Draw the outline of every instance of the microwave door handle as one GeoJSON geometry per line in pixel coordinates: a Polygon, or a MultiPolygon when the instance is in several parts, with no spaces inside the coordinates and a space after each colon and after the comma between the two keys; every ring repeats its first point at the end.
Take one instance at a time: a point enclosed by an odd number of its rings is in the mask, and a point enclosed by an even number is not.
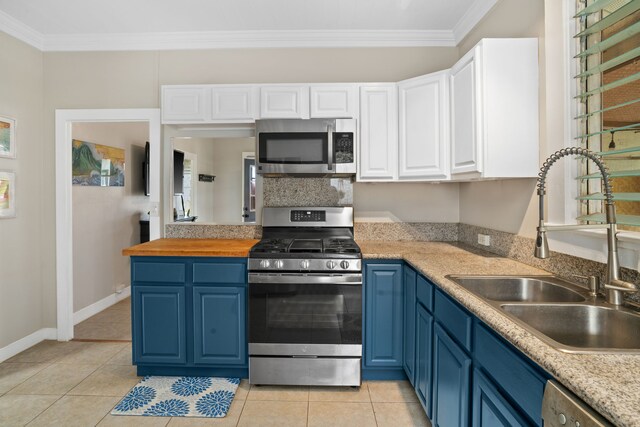
{"type": "Polygon", "coordinates": [[[328,142],[328,170],[331,171],[333,170],[334,151],[333,142],[333,129],[331,124],[329,124],[328,126],[327,124],[328,142]]]}

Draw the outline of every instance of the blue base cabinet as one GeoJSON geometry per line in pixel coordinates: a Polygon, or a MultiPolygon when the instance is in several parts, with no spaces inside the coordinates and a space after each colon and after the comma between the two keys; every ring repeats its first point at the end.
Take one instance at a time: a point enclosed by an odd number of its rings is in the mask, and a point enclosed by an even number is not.
{"type": "Polygon", "coordinates": [[[464,427],[469,425],[471,372],[472,359],[447,333],[437,322],[434,327],[433,368],[433,412],[432,419],[434,426],[464,427]]]}
{"type": "Polygon", "coordinates": [[[187,362],[186,348],[185,288],[181,286],[135,286],[132,293],[133,327],[132,342],[134,342],[133,351],[134,360],[140,363],[162,363],[178,365],[183,365],[187,362]]]}
{"type": "Polygon", "coordinates": [[[378,261],[364,263],[364,277],[365,285],[363,291],[364,320],[363,331],[363,363],[362,378],[366,380],[406,379],[403,367],[403,326],[404,322],[403,275],[403,262],[393,262],[378,261]]]}
{"type": "Polygon", "coordinates": [[[511,405],[500,393],[497,388],[480,370],[474,368],[474,378],[472,425],[474,427],[516,427],[520,426],[525,427],[530,425],[519,415],[518,410],[511,405]]]}
{"type": "Polygon", "coordinates": [[[426,309],[423,305],[418,303],[416,306],[416,329],[415,350],[416,354],[415,369],[415,380],[414,387],[419,400],[423,407],[428,417],[432,417],[431,403],[432,401],[432,366],[433,344],[433,317],[426,309]]]}
{"type": "Polygon", "coordinates": [[[234,376],[244,378],[248,377],[247,338],[247,278],[245,258],[138,257],[132,257],[131,263],[132,285],[132,336],[133,360],[139,375],[203,375],[234,376]]]}
{"type": "Polygon", "coordinates": [[[403,336],[404,340],[403,353],[403,366],[406,374],[411,384],[415,386],[415,364],[416,354],[415,350],[416,340],[416,282],[417,273],[409,265],[404,265],[404,281],[403,285],[404,289],[404,319],[403,336]]]}
{"type": "Polygon", "coordinates": [[[194,364],[235,365],[245,365],[247,360],[246,345],[247,340],[245,328],[246,306],[245,288],[234,286],[225,287],[217,286],[213,287],[193,286],[194,345],[194,364]]]}
{"type": "Polygon", "coordinates": [[[545,383],[551,376],[539,367],[434,284],[404,262],[388,260],[365,261],[364,310],[364,338],[363,379],[409,379],[424,410],[434,426],[445,427],[542,426],[541,405],[545,383]]]}

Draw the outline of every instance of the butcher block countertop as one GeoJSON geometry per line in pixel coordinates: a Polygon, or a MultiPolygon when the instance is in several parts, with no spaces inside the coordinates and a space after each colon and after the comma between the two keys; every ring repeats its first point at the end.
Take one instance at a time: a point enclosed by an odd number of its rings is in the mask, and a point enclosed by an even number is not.
{"type": "Polygon", "coordinates": [[[159,239],[148,242],[123,249],[122,254],[126,256],[189,256],[212,257],[247,257],[250,249],[260,240],[252,239],[159,239]]]}

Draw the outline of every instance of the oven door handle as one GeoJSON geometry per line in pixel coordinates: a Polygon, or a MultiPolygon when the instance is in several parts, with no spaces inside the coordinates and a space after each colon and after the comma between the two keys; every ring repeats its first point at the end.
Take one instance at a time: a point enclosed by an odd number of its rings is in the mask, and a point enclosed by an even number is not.
{"type": "Polygon", "coordinates": [[[330,284],[351,285],[362,286],[362,274],[318,274],[310,273],[306,274],[292,273],[282,273],[278,274],[270,273],[249,273],[247,281],[251,284],[330,284]]]}

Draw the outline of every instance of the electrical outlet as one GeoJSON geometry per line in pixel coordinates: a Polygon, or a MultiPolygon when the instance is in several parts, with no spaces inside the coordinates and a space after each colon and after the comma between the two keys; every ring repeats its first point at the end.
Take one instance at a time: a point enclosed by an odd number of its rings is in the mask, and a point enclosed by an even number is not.
{"type": "Polygon", "coordinates": [[[123,291],[127,286],[127,285],[123,283],[120,283],[115,286],[115,293],[118,294],[122,293],[123,291]]]}
{"type": "Polygon", "coordinates": [[[480,234],[478,234],[478,244],[485,246],[490,246],[490,235],[480,234]]]}

